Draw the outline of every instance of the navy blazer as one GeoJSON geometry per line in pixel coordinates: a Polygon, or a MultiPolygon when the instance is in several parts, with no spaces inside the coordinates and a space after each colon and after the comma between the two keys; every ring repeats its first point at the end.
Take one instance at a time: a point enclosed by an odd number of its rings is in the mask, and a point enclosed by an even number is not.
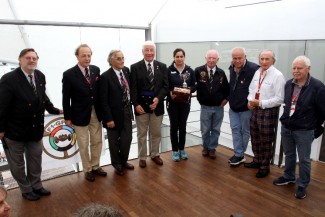
{"type": "MultiPolygon", "coordinates": [[[[114,121],[115,125],[115,128],[112,128],[118,130],[123,128],[124,122],[124,110],[128,108],[131,112],[131,103],[125,107],[123,100],[123,88],[121,85],[118,77],[112,67],[106,71],[100,76],[100,99],[103,121],[103,127],[107,129],[107,122],[114,121]]],[[[129,74],[129,70],[126,66],[122,69],[124,78],[130,86],[129,74]]],[[[130,122],[132,121],[130,118],[130,122]]]]}
{"type": "Polygon", "coordinates": [[[78,65],[76,65],[63,73],[63,77],[62,82],[63,86],[62,88],[63,98],[62,98],[64,114],[64,120],[71,120],[74,125],[81,126],[86,126],[90,123],[92,105],[95,107],[96,114],[99,121],[101,120],[101,114],[99,100],[99,86],[100,70],[97,66],[89,65],[91,84],[88,83],[85,77],[80,69],[78,65]]]}
{"type": "Polygon", "coordinates": [[[17,141],[38,141],[42,139],[44,130],[44,115],[45,109],[52,114],[59,114],[59,109],[55,108],[49,99],[46,93],[46,82],[44,74],[38,70],[34,70],[35,86],[36,84],[37,96],[35,93],[29,82],[20,67],[2,76],[0,83],[0,132],[5,132],[5,137],[17,141]]]}
{"type": "MultiPolygon", "coordinates": [[[[149,90],[151,86],[149,78],[149,74],[148,74],[144,59],[130,66],[131,68],[130,78],[131,82],[131,100],[134,108],[139,104],[139,100],[141,92],[144,91],[149,90]]],[[[159,102],[154,112],[158,116],[164,114],[164,99],[169,92],[168,77],[168,73],[166,64],[153,60],[154,78],[154,90],[155,97],[159,98],[159,102]]],[[[136,112],[135,113],[136,115],[140,115],[136,112]]]]}

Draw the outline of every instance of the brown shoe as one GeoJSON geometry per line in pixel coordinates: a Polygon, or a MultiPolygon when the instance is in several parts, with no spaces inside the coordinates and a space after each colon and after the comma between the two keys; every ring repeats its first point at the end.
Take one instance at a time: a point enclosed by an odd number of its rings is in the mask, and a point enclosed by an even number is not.
{"type": "Polygon", "coordinates": [[[207,157],[209,154],[209,150],[205,147],[203,147],[202,154],[203,156],[207,157]]]}
{"type": "Polygon", "coordinates": [[[100,167],[95,170],[92,170],[92,174],[99,176],[107,176],[107,172],[106,172],[100,167]]]}
{"type": "Polygon", "coordinates": [[[90,172],[85,172],[85,179],[91,182],[95,181],[95,176],[90,172]]]}
{"type": "Polygon", "coordinates": [[[163,162],[161,158],[159,157],[161,156],[155,156],[154,158],[150,158],[158,165],[163,165],[163,162]]]}
{"type": "Polygon", "coordinates": [[[133,170],[134,168],[135,167],[131,164],[126,162],[123,166],[123,168],[130,170],[133,170]]]}
{"type": "Polygon", "coordinates": [[[139,165],[141,168],[145,168],[146,166],[146,160],[141,160],[139,161],[139,165]]]}
{"type": "Polygon", "coordinates": [[[215,149],[211,149],[213,150],[209,150],[209,158],[212,159],[216,159],[215,149]]]}

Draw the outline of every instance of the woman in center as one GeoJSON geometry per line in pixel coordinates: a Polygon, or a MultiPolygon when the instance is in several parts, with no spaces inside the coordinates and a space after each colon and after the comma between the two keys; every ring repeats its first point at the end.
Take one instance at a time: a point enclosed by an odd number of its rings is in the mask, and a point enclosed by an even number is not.
{"type": "Polygon", "coordinates": [[[190,110],[191,99],[190,94],[196,91],[196,81],[194,71],[191,67],[185,64],[185,52],[182,48],[178,48],[174,50],[173,55],[174,60],[168,68],[168,75],[170,92],[167,96],[167,109],[170,121],[170,136],[172,147],[172,159],[179,162],[180,158],[184,160],[188,159],[188,156],[184,150],[186,138],[186,126],[188,117],[190,110]],[[190,92],[189,96],[186,92],[190,92]]]}

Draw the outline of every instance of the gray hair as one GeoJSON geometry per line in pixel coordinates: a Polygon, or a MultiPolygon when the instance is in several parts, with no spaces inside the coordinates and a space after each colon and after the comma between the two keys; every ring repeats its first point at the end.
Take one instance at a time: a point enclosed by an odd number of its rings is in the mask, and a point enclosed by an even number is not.
{"type": "Polygon", "coordinates": [[[117,208],[110,206],[106,206],[99,204],[93,203],[79,210],[75,216],[76,217],[122,217],[122,215],[117,208]]]}
{"type": "Polygon", "coordinates": [[[304,62],[306,67],[309,68],[311,67],[311,62],[309,58],[305,56],[299,56],[297,57],[293,60],[292,65],[296,62],[299,61],[303,61],[304,62]]]}
{"type": "Polygon", "coordinates": [[[145,46],[153,46],[156,51],[156,46],[154,42],[152,41],[145,41],[142,47],[142,50],[144,50],[145,46]]]}
{"type": "Polygon", "coordinates": [[[264,52],[271,52],[273,60],[274,60],[274,64],[276,61],[275,53],[270,49],[265,49],[263,50],[259,53],[259,58],[260,60],[260,55],[264,52]]]}
{"type": "Polygon", "coordinates": [[[239,50],[243,52],[246,57],[246,52],[245,48],[241,47],[234,47],[231,51],[231,53],[232,55],[235,50],[239,50]]]}
{"type": "Polygon", "coordinates": [[[111,60],[114,58],[115,54],[121,52],[121,50],[111,50],[108,56],[108,59],[107,60],[110,66],[113,66],[111,64],[111,60]]]}
{"type": "Polygon", "coordinates": [[[218,58],[219,58],[219,54],[217,50],[213,49],[209,50],[206,52],[205,58],[206,57],[207,58],[208,53],[212,53],[210,52],[216,53],[217,57],[218,58]]]}

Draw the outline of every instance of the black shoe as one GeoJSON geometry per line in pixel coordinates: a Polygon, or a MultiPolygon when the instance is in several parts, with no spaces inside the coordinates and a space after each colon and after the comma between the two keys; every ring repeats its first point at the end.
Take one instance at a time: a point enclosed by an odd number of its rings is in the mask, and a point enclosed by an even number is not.
{"type": "Polygon", "coordinates": [[[99,176],[105,176],[103,177],[107,176],[107,172],[106,172],[100,167],[95,170],[92,170],[92,174],[99,176]]]}
{"type": "Polygon", "coordinates": [[[51,195],[51,192],[42,187],[42,188],[35,190],[33,190],[34,193],[39,195],[42,196],[46,196],[51,195]]]}
{"type": "Polygon", "coordinates": [[[22,193],[22,196],[26,199],[30,201],[35,201],[40,199],[40,195],[37,194],[33,192],[30,192],[26,193],[22,193]]]}
{"type": "Polygon", "coordinates": [[[299,199],[304,199],[306,196],[306,188],[305,188],[298,186],[297,191],[296,189],[295,197],[299,199]]]}
{"type": "Polygon", "coordinates": [[[229,164],[236,156],[234,154],[232,157],[228,159],[229,164]]]}
{"type": "Polygon", "coordinates": [[[231,159],[230,164],[230,165],[235,166],[237,166],[242,163],[246,161],[245,157],[244,156],[240,157],[235,156],[235,157],[231,159]]]}
{"type": "Polygon", "coordinates": [[[134,168],[135,167],[131,164],[126,162],[123,166],[123,168],[130,170],[133,170],[134,168]]]}
{"type": "Polygon", "coordinates": [[[270,169],[259,169],[256,175],[257,178],[263,178],[267,176],[270,172],[270,169]]]}
{"type": "Polygon", "coordinates": [[[286,185],[297,182],[295,180],[295,178],[291,179],[286,179],[286,178],[282,176],[278,178],[274,180],[273,179],[273,184],[279,186],[286,185]]]}
{"type": "Polygon", "coordinates": [[[244,166],[247,168],[260,168],[260,167],[259,163],[253,161],[249,163],[244,163],[244,166]]]}
{"type": "Polygon", "coordinates": [[[114,166],[115,170],[115,173],[118,175],[123,176],[124,175],[124,171],[122,166],[120,165],[116,165],[118,166],[114,166]]]}

